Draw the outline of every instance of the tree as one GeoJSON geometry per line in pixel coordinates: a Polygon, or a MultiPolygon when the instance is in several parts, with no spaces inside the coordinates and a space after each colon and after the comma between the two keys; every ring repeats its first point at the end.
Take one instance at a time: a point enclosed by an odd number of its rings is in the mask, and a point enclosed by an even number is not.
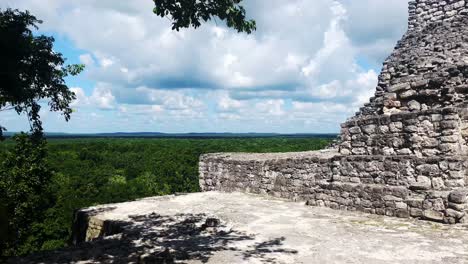
{"type": "Polygon", "coordinates": [[[217,17],[221,20],[226,22],[227,26],[235,29],[239,32],[245,32],[249,34],[256,29],[256,22],[253,20],[246,20],[245,13],[245,9],[240,4],[243,0],[154,0],[155,6],[152,12],[161,17],[167,17],[172,20],[172,29],[177,31],[181,28],[186,28],[191,27],[198,28],[201,24],[201,22],[206,22],[217,17]]]}
{"type": "MultiPolygon", "coordinates": [[[[83,65],[64,65],[65,61],[61,54],[53,51],[54,38],[41,35],[36,37],[32,33],[31,28],[38,29],[37,24],[42,23],[27,11],[23,12],[17,10],[8,9],[0,11],[0,111],[14,110],[19,114],[26,114],[30,124],[31,135],[21,134],[14,137],[16,143],[14,148],[2,162],[0,168],[0,255],[14,255],[27,253],[40,248],[41,244],[33,234],[39,230],[35,224],[42,222],[42,215],[50,205],[48,192],[49,184],[52,177],[52,173],[46,161],[46,143],[42,136],[43,129],[39,113],[41,107],[40,103],[47,102],[52,111],[60,111],[68,122],[72,111],[69,105],[75,98],[74,93],[68,89],[64,80],[66,76],[79,74],[83,69],[83,65]]],[[[2,140],[5,128],[0,125],[0,140],[2,140]]]]}
{"type": "MultiPolygon", "coordinates": [[[[45,247],[39,233],[43,232],[44,216],[53,204],[52,200],[58,196],[50,197],[50,184],[53,173],[50,169],[47,161],[46,142],[42,134],[43,129],[39,114],[42,104],[47,102],[51,111],[61,112],[67,122],[72,112],[70,105],[76,94],[69,90],[64,80],[66,76],[79,74],[83,69],[83,65],[65,65],[65,58],[59,53],[53,51],[54,38],[42,35],[34,36],[31,29],[38,29],[38,24],[43,23],[28,12],[10,9],[0,10],[0,111],[14,110],[19,114],[26,114],[30,124],[31,135],[21,134],[14,137],[16,143],[14,148],[0,164],[0,255],[15,255],[28,253],[45,247]]],[[[191,27],[197,28],[204,22],[217,18],[226,22],[227,26],[242,32],[250,33],[257,28],[254,20],[246,20],[244,8],[240,4],[242,0],[153,0],[156,6],[153,11],[159,16],[172,19],[172,30],[191,27]]],[[[126,183],[122,177],[114,177],[109,185],[109,191],[120,190],[126,183]]],[[[169,184],[164,183],[161,188],[162,192],[169,192],[169,184]]],[[[0,122],[0,141],[5,129],[0,122]]]]}
{"type": "MultiPolygon", "coordinates": [[[[14,110],[19,114],[26,114],[30,123],[30,128],[33,136],[38,137],[42,135],[42,124],[39,113],[42,106],[38,103],[42,100],[47,100],[51,111],[60,111],[68,122],[72,111],[69,105],[75,98],[74,93],[68,89],[63,79],[69,75],[78,75],[83,69],[84,65],[64,65],[65,61],[61,53],[53,51],[54,38],[42,35],[36,36],[32,34],[31,28],[39,29],[37,24],[43,23],[27,11],[23,12],[17,10],[7,9],[4,11],[0,10],[0,59],[0,104],[0,111],[14,110]]],[[[0,125],[0,139],[6,129],[0,125]]]]}
{"type": "Polygon", "coordinates": [[[41,246],[41,243],[34,245],[36,239],[30,235],[34,230],[33,223],[41,221],[43,214],[50,204],[50,196],[48,191],[49,181],[52,176],[52,171],[50,170],[46,161],[46,143],[44,139],[33,140],[26,134],[22,133],[13,137],[16,142],[13,150],[7,154],[7,156],[1,165],[0,176],[0,203],[2,204],[4,213],[1,217],[0,222],[4,225],[1,231],[4,235],[0,241],[0,254],[8,256],[27,253],[41,246]]]}

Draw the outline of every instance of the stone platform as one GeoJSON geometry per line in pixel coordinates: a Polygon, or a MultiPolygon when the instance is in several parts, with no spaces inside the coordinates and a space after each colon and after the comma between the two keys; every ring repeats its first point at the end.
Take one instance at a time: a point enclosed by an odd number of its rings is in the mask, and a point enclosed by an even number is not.
{"type": "Polygon", "coordinates": [[[451,224],[467,222],[468,169],[468,0],[414,0],[409,2],[408,29],[391,54],[384,62],[373,97],[341,125],[340,141],[337,149],[316,153],[248,154],[219,153],[203,155],[200,159],[200,186],[203,191],[236,191],[265,194],[288,199],[306,201],[309,205],[330,207],[334,209],[362,211],[368,213],[405,218],[412,217],[451,224]]]}
{"type": "Polygon", "coordinates": [[[442,224],[412,220],[406,220],[307,206],[303,204],[266,196],[238,193],[205,192],[183,195],[148,198],[133,202],[105,205],[83,209],[78,212],[75,224],[75,239],[79,238],[89,240],[78,246],[58,251],[41,253],[27,258],[12,260],[12,263],[174,263],[229,263],[422,263],[466,263],[468,259],[468,227],[461,225],[446,226],[442,224]]]}
{"type": "Polygon", "coordinates": [[[405,218],[412,217],[451,224],[466,221],[468,196],[466,185],[466,160],[465,156],[430,157],[376,155],[341,155],[335,150],[326,150],[313,152],[256,154],[252,153],[223,153],[202,155],[199,162],[200,185],[203,191],[243,192],[270,195],[295,201],[304,201],[309,205],[327,207],[344,210],[357,211],[375,214],[405,218]]]}

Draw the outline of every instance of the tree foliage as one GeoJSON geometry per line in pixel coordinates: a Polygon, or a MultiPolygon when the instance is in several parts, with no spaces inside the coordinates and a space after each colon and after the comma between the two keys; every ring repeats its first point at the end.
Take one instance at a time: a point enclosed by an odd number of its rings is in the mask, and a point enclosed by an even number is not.
{"type": "Polygon", "coordinates": [[[256,30],[256,22],[253,20],[247,20],[246,17],[245,10],[241,4],[242,0],[154,0],[155,6],[152,12],[161,17],[168,17],[172,22],[172,29],[179,31],[180,28],[186,28],[191,27],[198,28],[202,22],[206,22],[217,17],[222,21],[225,21],[228,27],[233,28],[239,32],[245,32],[249,34],[256,30]]]}
{"type": "MultiPolygon", "coordinates": [[[[84,65],[64,65],[65,60],[61,54],[54,51],[53,46],[54,38],[42,35],[34,36],[30,28],[36,28],[41,21],[27,11],[21,11],[8,9],[0,11],[0,111],[14,110],[19,114],[26,114],[29,120],[32,134],[39,137],[42,133],[42,124],[39,113],[41,107],[38,101],[47,100],[51,111],[61,111],[67,121],[72,111],[69,105],[75,98],[74,93],[69,90],[63,79],[69,75],[76,75],[83,70],[84,65]]],[[[0,138],[5,128],[0,126],[0,138]]]]}
{"type": "MultiPolygon", "coordinates": [[[[14,110],[19,114],[26,114],[30,124],[31,135],[21,134],[14,137],[15,147],[1,159],[0,176],[0,255],[15,255],[27,253],[43,245],[42,236],[38,235],[44,227],[40,225],[47,210],[53,203],[49,201],[48,189],[53,175],[46,160],[46,143],[42,136],[43,130],[39,112],[41,108],[41,103],[48,103],[51,111],[60,111],[68,122],[72,111],[69,105],[75,98],[74,93],[67,88],[64,78],[70,75],[75,75],[83,71],[83,65],[65,65],[65,60],[62,55],[53,50],[54,38],[42,35],[34,36],[32,32],[41,22],[27,11],[7,9],[0,12],[0,111],[14,110]]],[[[3,133],[5,129],[0,123],[0,140],[3,140],[3,133]]]]}
{"type": "MultiPolygon", "coordinates": [[[[199,191],[198,161],[200,154],[218,152],[281,152],[314,150],[322,148],[331,142],[330,140],[313,138],[249,138],[245,139],[57,139],[49,140],[47,145],[48,157],[45,161],[54,172],[48,188],[44,188],[44,193],[49,193],[53,199],[46,199],[40,203],[47,209],[27,227],[31,227],[29,235],[22,240],[22,253],[56,248],[66,246],[71,233],[71,226],[74,210],[81,208],[101,204],[127,201],[139,198],[166,194],[195,192],[199,191]]],[[[8,140],[0,146],[0,160],[11,160],[0,164],[0,171],[7,173],[13,169],[11,159],[24,147],[16,147],[14,142],[8,140]]],[[[17,178],[23,179],[24,173],[19,176],[6,176],[12,180],[17,178]]],[[[19,168],[26,168],[27,162],[20,162],[19,168]]],[[[26,171],[14,169],[14,171],[26,171]]]]}
{"type": "Polygon", "coordinates": [[[15,255],[28,252],[32,245],[36,242],[31,233],[34,223],[43,218],[43,214],[50,203],[49,199],[48,190],[49,182],[52,177],[52,173],[46,161],[46,145],[44,140],[39,140],[32,141],[30,137],[26,134],[22,133],[14,137],[15,144],[13,149],[7,153],[0,167],[0,202],[3,207],[2,219],[0,221],[3,225],[0,232],[4,234],[0,241],[1,255],[15,255]]]}

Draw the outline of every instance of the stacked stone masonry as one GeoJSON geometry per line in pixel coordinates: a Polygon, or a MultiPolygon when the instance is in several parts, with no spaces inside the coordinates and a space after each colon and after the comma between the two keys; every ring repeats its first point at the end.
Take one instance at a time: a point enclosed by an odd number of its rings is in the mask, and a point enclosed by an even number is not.
{"type": "Polygon", "coordinates": [[[413,112],[402,112],[389,115],[369,116],[358,119],[352,119],[342,124],[341,135],[340,152],[345,155],[415,155],[419,157],[445,156],[452,155],[467,155],[467,146],[466,142],[468,134],[468,113],[465,109],[451,108],[444,108],[413,112]]]}
{"type": "Polygon", "coordinates": [[[452,0],[418,0],[409,2],[409,17],[408,30],[383,65],[374,96],[356,114],[341,125],[341,140],[336,150],[332,149],[323,152],[268,154],[235,154],[223,153],[203,155],[200,159],[200,185],[202,190],[239,191],[266,194],[294,200],[303,201],[312,206],[323,206],[345,210],[357,210],[369,213],[400,217],[413,217],[452,224],[467,221],[468,170],[468,1],[452,0]]]}
{"type": "Polygon", "coordinates": [[[410,2],[410,13],[409,30],[398,43],[395,49],[385,62],[378,80],[375,96],[357,113],[356,118],[371,115],[391,114],[403,111],[417,112],[417,111],[450,106],[454,107],[466,107],[467,103],[466,95],[468,91],[468,2],[462,1],[419,0],[410,2]]]}
{"type": "Polygon", "coordinates": [[[337,154],[333,156],[316,153],[296,153],[292,157],[269,154],[267,158],[259,157],[259,154],[226,153],[202,155],[200,162],[200,185],[203,191],[219,191],[232,192],[236,191],[270,195],[297,201],[304,201],[313,206],[323,206],[345,210],[356,210],[369,213],[401,217],[414,217],[447,223],[464,222],[467,208],[466,171],[468,165],[465,158],[450,157],[444,158],[406,156],[350,155],[346,156],[337,154]]]}

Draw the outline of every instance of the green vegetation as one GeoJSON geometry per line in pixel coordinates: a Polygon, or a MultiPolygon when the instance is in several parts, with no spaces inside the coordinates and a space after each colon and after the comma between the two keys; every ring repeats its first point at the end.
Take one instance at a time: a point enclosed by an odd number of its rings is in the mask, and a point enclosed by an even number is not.
{"type": "MultiPolygon", "coordinates": [[[[34,201],[33,205],[39,204],[46,209],[44,215],[31,215],[35,220],[29,225],[30,231],[27,238],[23,238],[17,254],[22,254],[40,250],[52,249],[65,246],[70,236],[73,213],[76,209],[97,204],[119,202],[150,196],[169,194],[179,192],[198,192],[198,161],[200,154],[215,152],[280,152],[314,150],[322,148],[330,143],[330,139],[304,138],[240,138],[237,139],[49,139],[47,146],[48,156],[29,154],[24,156],[45,159],[46,167],[35,175],[48,174],[47,167],[53,170],[51,183],[47,187],[46,196],[42,197],[40,202],[34,201]]],[[[23,165],[28,162],[3,162],[0,166],[0,171],[18,183],[29,179],[23,165]]],[[[16,143],[11,139],[0,144],[0,161],[13,159],[19,151],[23,151],[28,142],[23,140],[16,143]]],[[[38,164],[35,160],[32,164],[38,164]]]]}
{"type": "Polygon", "coordinates": [[[227,26],[236,30],[239,32],[245,32],[249,34],[256,29],[256,22],[253,20],[247,20],[245,9],[241,4],[242,0],[205,0],[199,1],[191,0],[185,1],[163,0],[153,0],[155,5],[153,12],[158,16],[168,18],[172,23],[172,30],[177,30],[178,32],[180,28],[190,28],[188,27],[198,28],[202,23],[214,19],[216,22],[216,18],[226,22],[227,26]]]}
{"type": "Polygon", "coordinates": [[[40,231],[41,227],[36,224],[38,219],[43,219],[44,213],[51,201],[49,201],[51,192],[48,189],[49,183],[52,178],[53,172],[49,168],[46,161],[46,144],[45,140],[36,139],[33,143],[28,134],[20,134],[14,137],[16,143],[10,151],[1,156],[2,166],[0,166],[0,201],[2,214],[0,222],[2,225],[0,229],[3,235],[0,239],[0,247],[4,255],[13,255],[27,253],[31,247],[35,247],[36,241],[31,241],[36,238],[30,235],[36,230],[40,231]]]}
{"type": "MultiPolygon", "coordinates": [[[[38,29],[38,24],[43,23],[27,11],[23,11],[8,9],[4,10],[0,9],[0,83],[0,112],[13,110],[17,113],[26,115],[30,125],[30,135],[22,134],[15,137],[16,144],[10,153],[5,154],[1,157],[0,182],[0,255],[16,255],[26,253],[43,246],[41,233],[44,228],[40,226],[39,219],[43,219],[53,201],[49,201],[51,191],[53,173],[48,166],[47,159],[46,142],[42,135],[43,129],[40,116],[41,102],[47,102],[51,111],[60,112],[68,122],[72,111],[69,105],[75,98],[75,94],[69,90],[65,82],[65,77],[79,74],[83,69],[84,65],[65,65],[65,58],[53,49],[54,38],[43,35],[37,36],[33,35],[32,29],[38,29]]],[[[0,122],[0,141],[4,140],[2,132],[6,130],[0,122]]]]}
{"type": "MultiPolygon", "coordinates": [[[[65,77],[77,75],[84,69],[84,65],[65,65],[66,58],[53,50],[54,38],[44,35],[34,36],[31,29],[37,29],[41,21],[27,11],[23,11],[8,9],[4,10],[0,9],[0,56],[1,60],[0,67],[0,111],[14,110],[19,114],[25,114],[28,118],[33,137],[41,140],[43,128],[39,113],[41,109],[40,101],[46,99],[51,111],[61,112],[68,122],[72,109],[68,106],[76,97],[74,93],[70,91],[65,83],[65,77]]],[[[7,129],[0,125],[0,141],[2,138],[2,132],[7,129]]]]}

